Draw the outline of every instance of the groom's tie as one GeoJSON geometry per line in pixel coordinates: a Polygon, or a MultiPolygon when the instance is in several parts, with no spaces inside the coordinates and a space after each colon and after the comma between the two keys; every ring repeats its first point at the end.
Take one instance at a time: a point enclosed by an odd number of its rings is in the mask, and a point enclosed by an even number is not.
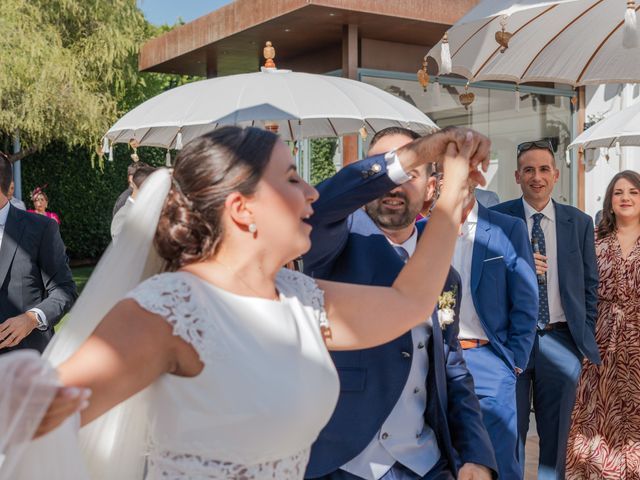
{"type": "MultiPolygon", "coordinates": [[[[537,325],[539,329],[543,330],[549,323],[550,317],[548,299],[547,282],[545,281],[538,284],[539,290],[539,312],[537,325]]],[[[544,216],[542,213],[537,213],[533,215],[532,239],[537,241],[540,253],[541,254],[546,256],[546,247],[544,234],[541,225],[541,221],[544,216]]]]}
{"type": "Polygon", "coordinates": [[[405,248],[401,246],[394,245],[393,247],[396,252],[403,262],[405,263],[409,260],[409,255],[405,248]]]}

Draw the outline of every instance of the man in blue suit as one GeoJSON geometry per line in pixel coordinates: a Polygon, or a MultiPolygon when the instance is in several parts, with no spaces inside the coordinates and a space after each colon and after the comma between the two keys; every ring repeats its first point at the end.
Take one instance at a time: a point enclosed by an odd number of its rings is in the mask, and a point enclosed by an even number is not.
{"type": "MultiPolygon", "coordinates": [[[[490,468],[495,470],[495,459],[488,435],[482,421],[478,401],[473,391],[473,381],[464,363],[457,338],[457,323],[442,330],[435,314],[431,321],[382,346],[360,351],[331,352],[340,377],[341,393],[335,412],[314,445],[305,477],[332,480],[370,479],[399,480],[447,480],[451,479],[482,480],[491,478],[490,468]]],[[[372,285],[391,285],[415,247],[418,236],[425,224],[415,224],[415,218],[427,198],[429,176],[425,165],[406,172],[393,152],[418,136],[409,130],[393,128],[380,132],[373,138],[370,154],[374,156],[346,167],[330,179],[319,185],[320,198],[313,206],[315,212],[312,218],[312,249],[303,259],[305,272],[318,278],[372,285]]],[[[453,291],[460,280],[456,273],[451,273],[444,291],[453,291]]]]}
{"type": "Polygon", "coordinates": [[[475,191],[475,197],[479,204],[487,208],[489,208],[500,203],[500,200],[498,195],[495,191],[485,190],[477,188],[475,191]]]}
{"type": "Polygon", "coordinates": [[[524,468],[525,443],[529,424],[530,401],[532,397],[540,443],[538,475],[539,480],[564,479],[566,448],[571,416],[583,357],[596,364],[600,361],[595,336],[595,322],[597,314],[597,299],[598,277],[594,244],[594,230],[591,218],[574,207],[557,203],[551,199],[552,190],[559,177],[551,144],[546,140],[522,143],[518,146],[516,180],[523,193],[523,197],[492,207],[497,211],[526,220],[534,251],[539,290],[539,311],[536,337],[528,365],[517,381],[517,399],[520,464],[524,468]]]}
{"type": "Polygon", "coordinates": [[[465,360],[474,380],[475,390],[480,402],[483,418],[495,450],[500,478],[515,480],[522,479],[522,472],[517,459],[516,377],[526,368],[534,340],[538,313],[538,290],[532,253],[525,222],[511,216],[489,210],[474,199],[465,211],[466,218],[461,227],[461,233],[457,240],[452,264],[461,275],[463,292],[460,315],[460,340],[465,360]]]}

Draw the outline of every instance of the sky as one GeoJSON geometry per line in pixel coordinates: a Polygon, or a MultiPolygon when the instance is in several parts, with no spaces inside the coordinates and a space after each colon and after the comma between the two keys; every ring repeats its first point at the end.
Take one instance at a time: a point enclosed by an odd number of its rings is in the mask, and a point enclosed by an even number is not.
{"type": "Polygon", "coordinates": [[[152,24],[159,25],[165,24],[174,25],[180,17],[184,22],[188,22],[203,15],[211,12],[231,2],[233,0],[137,0],[137,3],[144,13],[146,17],[152,24]]]}

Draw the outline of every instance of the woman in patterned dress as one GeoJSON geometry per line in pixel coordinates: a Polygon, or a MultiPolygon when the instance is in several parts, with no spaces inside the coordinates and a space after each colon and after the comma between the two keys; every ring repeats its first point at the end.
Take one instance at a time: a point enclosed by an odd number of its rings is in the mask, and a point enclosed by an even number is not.
{"type": "Polygon", "coordinates": [[[567,458],[567,480],[621,479],[630,480],[640,479],[640,174],[628,170],[616,174],[608,186],[603,208],[603,218],[598,226],[596,246],[600,279],[598,314],[596,336],[602,360],[602,365],[585,364],[579,384],[570,435],[567,458]]]}

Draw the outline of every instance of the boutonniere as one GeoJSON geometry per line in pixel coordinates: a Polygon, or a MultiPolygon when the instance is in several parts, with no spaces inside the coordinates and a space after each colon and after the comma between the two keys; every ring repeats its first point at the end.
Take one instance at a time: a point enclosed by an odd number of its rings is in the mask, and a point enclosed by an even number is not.
{"type": "Polygon", "coordinates": [[[442,330],[446,329],[448,325],[454,322],[454,309],[456,304],[457,286],[454,286],[452,290],[444,291],[441,294],[438,299],[438,310],[437,314],[439,323],[442,330]]]}

